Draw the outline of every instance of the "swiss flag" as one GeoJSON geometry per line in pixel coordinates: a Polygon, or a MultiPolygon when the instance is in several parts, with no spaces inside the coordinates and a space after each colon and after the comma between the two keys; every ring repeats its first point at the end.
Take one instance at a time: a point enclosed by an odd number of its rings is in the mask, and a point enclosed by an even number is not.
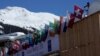
{"type": "Polygon", "coordinates": [[[71,28],[72,28],[73,24],[74,24],[75,16],[75,15],[71,13],[70,15],[70,19],[68,23],[68,27],[71,28]]]}
{"type": "Polygon", "coordinates": [[[74,7],[74,13],[76,18],[81,19],[82,19],[83,9],[79,7],[76,5],[74,7]]]}

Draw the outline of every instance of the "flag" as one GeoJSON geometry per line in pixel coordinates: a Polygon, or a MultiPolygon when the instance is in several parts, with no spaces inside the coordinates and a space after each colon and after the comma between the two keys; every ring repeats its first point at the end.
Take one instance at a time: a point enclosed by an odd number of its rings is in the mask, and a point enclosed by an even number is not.
{"type": "Polygon", "coordinates": [[[88,1],[87,3],[84,7],[84,11],[86,11],[87,15],[89,10],[90,4],[88,1]]]}
{"type": "Polygon", "coordinates": [[[21,46],[23,50],[27,50],[25,49],[29,48],[29,41],[27,37],[27,35],[25,38],[21,39],[21,45],[23,46],[21,46]]]}
{"type": "Polygon", "coordinates": [[[17,51],[21,50],[20,49],[20,46],[21,44],[19,40],[14,40],[16,41],[12,42],[12,48],[17,51]]]}
{"type": "Polygon", "coordinates": [[[82,9],[79,7],[75,5],[74,8],[74,13],[76,18],[81,19],[82,19],[83,9],[82,9]]]}
{"type": "Polygon", "coordinates": [[[45,25],[45,27],[43,31],[42,32],[41,40],[44,41],[45,41],[48,35],[48,31],[49,27],[48,25],[45,25]]]}
{"type": "Polygon", "coordinates": [[[33,33],[34,39],[33,40],[35,45],[37,45],[37,40],[36,39],[37,35],[37,31],[36,29],[33,33]]]}
{"type": "Polygon", "coordinates": [[[11,49],[13,48],[9,48],[8,53],[6,54],[11,55],[12,54],[11,49]]]}
{"type": "Polygon", "coordinates": [[[42,39],[44,35],[44,29],[41,28],[40,33],[40,39],[39,39],[41,43],[43,40],[44,39],[42,39]]]}
{"type": "Polygon", "coordinates": [[[38,38],[36,36],[34,39],[34,44],[37,45],[38,43],[38,38]]]}
{"type": "Polygon", "coordinates": [[[43,28],[41,31],[41,41],[44,41],[45,30],[43,28]]]}
{"type": "Polygon", "coordinates": [[[58,26],[58,34],[62,33],[61,32],[62,25],[63,19],[62,15],[61,17],[60,15],[60,20],[58,26]]]}
{"type": "Polygon", "coordinates": [[[65,19],[63,30],[63,32],[66,32],[67,28],[67,20],[65,19]]]}
{"type": "Polygon", "coordinates": [[[2,47],[1,51],[0,56],[7,56],[8,54],[8,48],[6,47],[2,47]]]}
{"type": "Polygon", "coordinates": [[[34,34],[34,44],[36,45],[41,42],[41,40],[40,31],[38,30],[36,30],[34,34]]]}
{"type": "Polygon", "coordinates": [[[49,25],[49,31],[48,29],[49,33],[49,36],[54,37],[55,35],[54,25],[51,21],[49,25]]]}
{"type": "Polygon", "coordinates": [[[35,36],[33,40],[35,46],[36,45],[37,45],[36,37],[35,36]]]}
{"type": "Polygon", "coordinates": [[[1,50],[0,56],[5,56],[5,52],[3,47],[1,50]]]}
{"type": "Polygon", "coordinates": [[[9,55],[8,54],[8,49],[9,51],[8,47],[4,47],[5,51],[5,56],[9,55]]]}
{"type": "Polygon", "coordinates": [[[28,35],[30,36],[28,36],[29,46],[33,46],[34,44],[33,45],[33,40],[32,36],[28,35]]]}
{"type": "Polygon", "coordinates": [[[68,20],[67,17],[62,17],[61,20],[60,24],[61,26],[60,30],[62,31],[60,32],[66,32],[67,28],[67,24],[68,26],[67,21],[68,20]]]}
{"type": "Polygon", "coordinates": [[[39,33],[35,38],[35,44],[38,45],[36,44],[40,43],[41,40],[40,39],[39,33]]]}
{"type": "Polygon", "coordinates": [[[9,49],[7,54],[10,55],[11,55],[15,53],[15,51],[12,47],[11,45],[8,49],[9,49]]]}
{"type": "Polygon", "coordinates": [[[63,17],[62,24],[62,31],[65,32],[66,32],[68,25],[69,17],[69,13],[68,16],[63,17]]]}
{"type": "Polygon", "coordinates": [[[63,16],[61,24],[61,31],[62,33],[65,29],[64,28],[65,22],[65,18],[63,16]]]}
{"type": "Polygon", "coordinates": [[[87,4],[83,7],[86,8],[86,6],[89,10],[90,4],[88,1],[87,4]]]}
{"type": "Polygon", "coordinates": [[[55,34],[59,33],[56,31],[58,31],[59,23],[58,25],[59,21],[55,19],[54,18],[54,23],[53,27],[55,34]]]}
{"type": "Polygon", "coordinates": [[[38,38],[38,43],[42,42],[41,41],[41,30],[39,30],[37,38],[38,38]]]}
{"type": "Polygon", "coordinates": [[[16,53],[20,50],[20,42],[17,40],[16,40],[12,42],[11,45],[11,53],[15,54],[16,53]]]}
{"type": "Polygon", "coordinates": [[[72,27],[74,23],[75,18],[74,14],[71,13],[70,15],[70,19],[68,23],[68,27],[71,28],[72,28],[72,27]]]}

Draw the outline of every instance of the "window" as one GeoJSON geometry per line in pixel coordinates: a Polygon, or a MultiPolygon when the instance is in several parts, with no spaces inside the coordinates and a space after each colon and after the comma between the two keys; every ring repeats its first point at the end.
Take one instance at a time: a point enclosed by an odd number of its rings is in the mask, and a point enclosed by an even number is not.
{"type": "Polygon", "coordinates": [[[48,40],[48,52],[50,52],[52,50],[51,45],[51,40],[48,40]]]}

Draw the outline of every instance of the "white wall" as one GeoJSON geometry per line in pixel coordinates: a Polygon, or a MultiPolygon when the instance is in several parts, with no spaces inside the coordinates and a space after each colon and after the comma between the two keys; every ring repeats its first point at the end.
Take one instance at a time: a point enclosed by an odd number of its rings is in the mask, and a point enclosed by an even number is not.
{"type": "Polygon", "coordinates": [[[89,10],[89,14],[92,14],[98,11],[100,11],[100,0],[94,0],[93,3],[91,3],[89,10]]]}
{"type": "Polygon", "coordinates": [[[23,51],[25,54],[25,56],[41,56],[45,54],[49,53],[48,50],[48,45],[47,41],[50,40],[51,40],[51,45],[52,49],[51,53],[53,51],[59,50],[59,40],[58,35],[55,35],[55,37],[50,37],[48,36],[45,42],[39,43],[40,44],[33,46],[35,47],[31,47],[26,50],[23,50],[15,54],[14,56],[21,56],[22,54],[23,51]]]}

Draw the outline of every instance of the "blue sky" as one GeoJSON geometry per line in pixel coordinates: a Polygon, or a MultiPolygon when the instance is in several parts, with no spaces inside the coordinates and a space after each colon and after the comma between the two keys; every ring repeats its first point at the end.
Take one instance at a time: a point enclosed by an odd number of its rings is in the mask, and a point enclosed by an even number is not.
{"type": "Polygon", "coordinates": [[[66,14],[67,9],[69,12],[73,12],[73,6],[76,5],[80,5],[78,6],[83,7],[86,3],[86,2],[90,1],[88,2],[92,2],[92,0],[0,0],[0,9],[4,8],[8,6],[18,6],[23,7],[31,11],[36,12],[48,12],[61,16],[67,15],[66,14]]]}

